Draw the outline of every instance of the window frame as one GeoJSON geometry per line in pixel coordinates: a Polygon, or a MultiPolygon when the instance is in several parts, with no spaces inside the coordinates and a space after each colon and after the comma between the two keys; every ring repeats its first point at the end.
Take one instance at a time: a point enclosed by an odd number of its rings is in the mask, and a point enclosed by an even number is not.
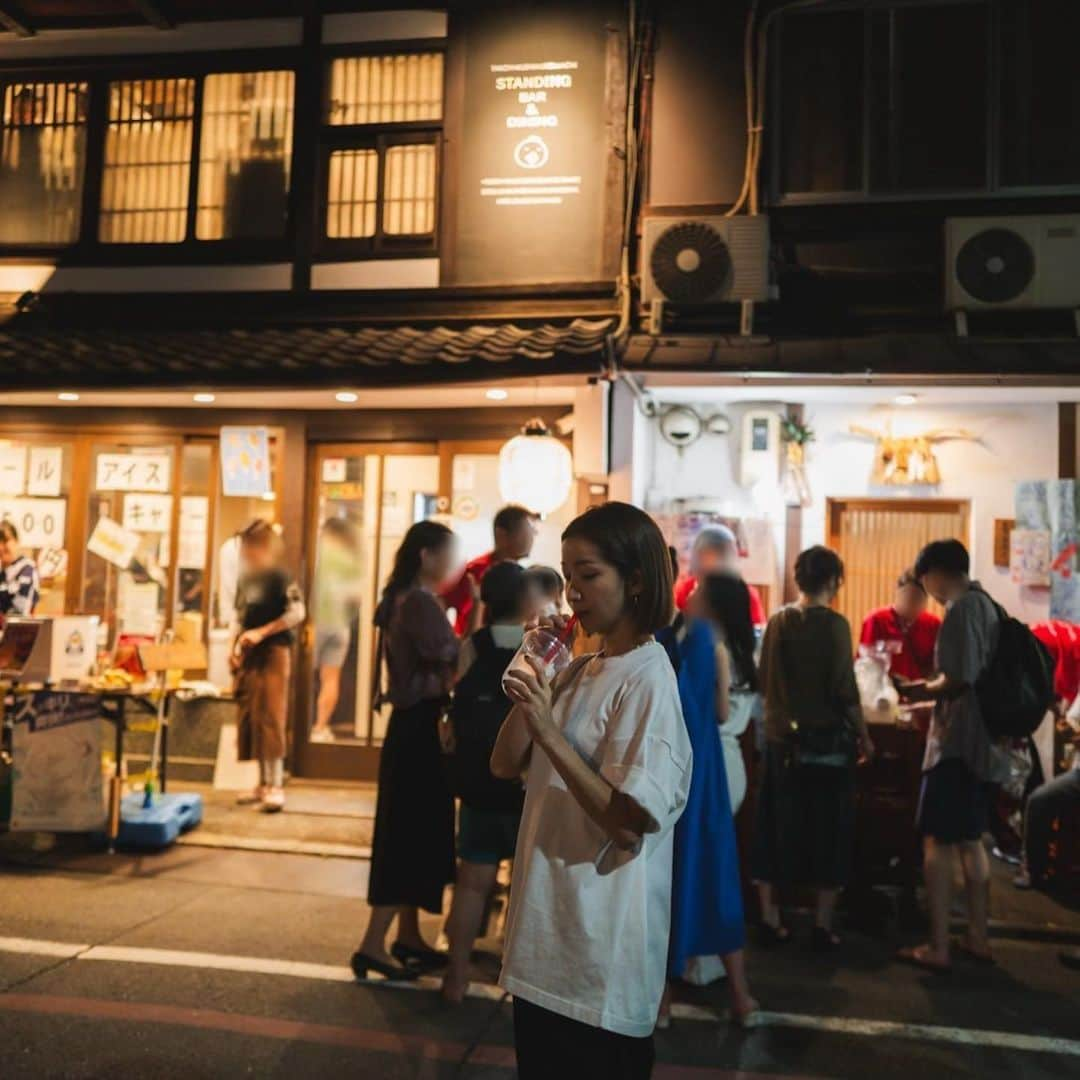
{"type": "Polygon", "coordinates": [[[443,133],[446,120],[447,84],[446,39],[438,38],[352,44],[324,49],[321,56],[321,87],[318,123],[318,156],[315,182],[317,203],[314,249],[316,257],[323,261],[341,261],[428,257],[438,256],[442,213],[443,133]],[[443,54],[442,114],[439,119],[347,125],[329,123],[332,63],[336,60],[354,57],[435,53],[443,54]],[[431,143],[435,147],[434,210],[432,233],[420,235],[386,234],[383,229],[385,153],[391,146],[431,143]],[[333,151],[374,148],[378,154],[375,234],[371,237],[344,238],[327,236],[329,209],[329,161],[333,151]]]}
{"type": "MultiPolygon", "coordinates": [[[[1004,42],[1001,13],[1002,0],[851,0],[816,10],[812,8],[780,15],[770,30],[769,55],[776,58],[767,74],[768,82],[766,152],[769,174],[763,186],[772,207],[984,200],[1080,195],[1080,183],[1049,185],[1002,183],[1003,149],[1007,135],[1003,128],[1002,94],[1006,88],[1003,83],[1004,42]],[[899,190],[875,190],[872,185],[872,133],[877,123],[889,123],[887,154],[879,165],[891,170],[897,154],[895,125],[874,112],[878,102],[873,93],[874,19],[880,19],[891,24],[897,9],[916,7],[944,7],[966,5],[986,8],[986,156],[983,185],[958,188],[914,188],[899,190]],[[783,94],[782,33],[786,18],[809,18],[842,12],[863,15],[863,92],[864,110],[861,136],[861,183],[858,188],[831,192],[784,191],[782,187],[784,130],[783,125],[783,94]]],[[[879,86],[894,101],[899,93],[899,76],[896,67],[890,67],[879,86]]]]}
{"type": "Polygon", "coordinates": [[[303,58],[294,47],[269,50],[241,50],[231,53],[184,54],[111,57],[75,64],[66,59],[23,66],[0,66],[0,89],[12,82],[85,81],[88,85],[87,127],[80,226],[77,241],[66,245],[0,245],[0,258],[63,257],[65,265],[178,265],[203,263],[208,259],[224,258],[235,263],[291,260],[295,245],[296,129],[303,119],[296,113],[303,58]],[[232,239],[199,239],[196,234],[198,186],[202,140],[202,109],[206,77],[213,75],[281,70],[293,74],[293,150],[289,162],[288,210],[284,230],[276,237],[232,239]],[[110,84],[121,80],[188,78],[194,79],[194,112],[184,240],[176,242],[127,243],[100,241],[101,199],[110,84]]]}

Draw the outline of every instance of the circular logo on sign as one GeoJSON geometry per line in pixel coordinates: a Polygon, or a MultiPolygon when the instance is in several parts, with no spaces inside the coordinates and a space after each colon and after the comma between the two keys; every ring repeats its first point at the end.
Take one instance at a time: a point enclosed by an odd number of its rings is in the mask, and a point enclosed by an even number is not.
{"type": "Polygon", "coordinates": [[[476,519],[479,514],[479,504],[473,496],[465,495],[457,498],[454,502],[453,512],[455,517],[464,521],[471,521],[476,519]]]}
{"type": "Polygon", "coordinates": [[[548,162],[550,154],[548,146],[540,136],[530,135],[518,143],[514,151],[514,161],[520,168],[535,169],[543,166],[548,162]]]}

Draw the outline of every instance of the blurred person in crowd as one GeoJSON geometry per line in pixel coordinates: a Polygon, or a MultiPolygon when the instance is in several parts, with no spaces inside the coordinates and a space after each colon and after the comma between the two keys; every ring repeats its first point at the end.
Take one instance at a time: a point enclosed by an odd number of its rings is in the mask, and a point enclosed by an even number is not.
{"type": "Polygon", "coordinates": [[[493,520],[494,546],[492,550],[467,563],[458,581],[442,593],[442,598],[447,608],[455,612],[455,631],[459,637],[466,637],[483,623],[478,606],[479,589],[485,574],[492,566],[504,561],[519,562],[530,557],[538,532],[539,516],[524,507],[511,504],[500,509],[493,520]]]}
{"type": "Polygon", "coordinates": [[[561,575],[553,568],[545,566],[532,566],[525,573],[525,578],[530,595],[532,612],[538,617],[549,617],[563,613],[565,583],[561,575]]]}
{"type": "Polygon", "coordinates": [[[934,651],[942,619],[926,610],[927,598],[925,591],[912,570],[906,570],[898,579],[892,604],[871,612],[864,621],[860,637],[860,644],[872,646],[879,642],[893,643],[899,650],[891,654],[890,673],[903,680],[927,679],[932,673],[934,665],[934,651]]]}
{"type": "Polygon", "coordinates": [[[314,593],[315,641],[315,663],[318,679],[315,723],[310,734],[311,741],[323,742],[332,740],[331,720],[340,698],[341,674],[350,645],[352,619],[360,597],[361,586],[357,536],[353,524],[346,518],[332,517],[323,522],[317,552],[314,593]]]}
{"type": "MultiPolygon", "coordinates": [[[[734,531],[722,524],[704,526],[697,535],[692,546],[690,575],[678,582],[675,596],[676,606],[680,612],[686,611],[689,601],[701,578],[711,573],[726,571],[739,573],[739,556],[737,540],[734,531]]],[[[766,616],[759,592],[754,586],[748,584],[751,623],[756,627],[765,626],[766,616]]]]}
{"type": "MultiPolygon", "coordinates": [[[[390,978],[411,979],[446,964],[446,955],[429,947],[420,933],[418,909],[441,914],[444,888],[454,880],[454,808],[443,771],[440,730],[456,671],[461,644],[449,624],[439,593],[457,559],[457,540],[449,528],[437,522],[421,521],[410,528],[398,550],[374,620],[380,631],[380,660],[386,664],[387,698],[393,707],[380,757],[376,811],[368,894],[371,913],[367,929],[350,963],[358,979],[374,972],[390,978]],[[385,939],[396,917],[397,939],[388,953],[385,939]]],[[[375,682],[381,684],[381,666],[375,682]]]]}
{"type": "Polygon", "coordinates": [[[281,563],[281,543],[273,528],[262,519],[253,521],[240,535],[242,572],[238,581],[236,606],[239,630],[232,653],[232,664],[236,677],[236,695],[241,708],[238,735],[240,760],[258,760],[260,773],[259,786],[249,795],[242,796],[240,802],[258,804],[265,812],[277,812],[284,808],[284,766],[291,659],[296,629],[307,617],[300,590],[281,563]]]}
{"type": "Polygon", "coordinates": [[[454,1004],[462,1001],[467,990],[470,957],[501,862],[513,858],[523,802],[523,789],[519,779],[499,780],[490,773],[490,760],[500,725],[512,707],[502,688],[502,677],[522,643],[526,623],[533,615],[535,600],[529,574],[514,562],[504,562],[489,569],[480,590],[487,624],[462,643],[451,715],[454,756],[460,759],[456,773],[463,779],[458,826],[458,871],[446,932],[450,943],[449,962],[442,986],[443,997],[454,1004]]]}
{"type": "Polygon", "coordinates": [[[20,552],[18,531],[12,522],[3,519],[0,523],[0,616],[15,615],[28,616],[33,615],[41,595],[39,573],[32,559],[20,552]]]}
{"type": "Polygon", "coordinates": [[[813,944],[819,950],[833,950],[841,943],[833,928],[834,905],[850,874],[854,833],[856,756],[872,757],[873,747],[863,716],[854,673],[851,631],[846,619],[830,607],[843,581],[844,565],[835,552],[821,545],[804,550],[795,561],[795,577],[800,595],[796,602],[781,609],[769,621],[762,646],[760,666],[767,742],[752,860],[752,874],[758,885],[764,945],[788,942],[790,933],[782,920],[775,889],[795,884],[813,887],[816,899],[813,944]]]}
{"type": "Polygon", "coordinates": [[[685,806],[690,783],[692,753],[672,666],[652,635],[672,621],[672,582],[667,548],[655,523],[644,512],[627,504],[609,503],[580,515],[564,532],[562,550],[568,602],[587,633],[604,639],[601,653],[576,659],[550,683],[543,663],[532,662],[533,673],[509,676],[505,684],[515,706],[501,729],[491,761],[492,772],[506,780],[525,774],[526,797],[515,857],[501,985],[513,995],[516,1052],[521,1080],[567,1076],[618,1077],[623,1080],[649,1077],[654,1059],[653,1040],[667,964],[674,826],[685,806]]]}

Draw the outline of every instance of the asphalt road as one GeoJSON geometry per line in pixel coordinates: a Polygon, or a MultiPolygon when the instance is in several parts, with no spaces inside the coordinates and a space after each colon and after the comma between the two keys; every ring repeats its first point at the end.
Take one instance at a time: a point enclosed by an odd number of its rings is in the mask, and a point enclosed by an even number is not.
{"type": "MultiPolygon", "coordinates": [[[[431,986],[409,989],[353,982],[345,965],[365,922],[366,863],[358,860],[180,847],[160,856],[8,856],[0,872],[0,1077],[12,1078],[219,1077],[512,1077],[513,1063],[510,1007],[484,979],[498,968],[493,955],[477,964],[477,994],[456,1010],[445,1007],[431,986]]],[[[951,978],[936,978],[889,963],[897,942],[849,934],[839,955],[824,959],[797,943],[778,952],[750,951],[750,968],[757,995],[769,1013],[765,1026],[744,1034],[722,1022],[723,990],[683,988],[673,1027],[657,1036],[660,1080],[762,1076],[924,1078],[961,1076],[1042,1078],[1076,1076],[1080,1069],[1080,975],[1058,965],[1055,946],[1033,940],[998,940],[996,969],[958,966],[951,978]]]]}

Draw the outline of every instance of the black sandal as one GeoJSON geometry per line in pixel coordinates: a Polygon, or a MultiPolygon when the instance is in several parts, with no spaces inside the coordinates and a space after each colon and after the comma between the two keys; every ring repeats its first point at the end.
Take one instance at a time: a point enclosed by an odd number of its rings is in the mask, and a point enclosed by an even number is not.
{"type": "Polygon", "coordinates": [[[407,969],[420,974],[437,970],[446,966],[449,961],[448,954],[431,948],[416,948],[397,941],[391,947],[390,951],[392,956],[407,969]]]}
{"type": "Polygon", "coordinates": [[[366,980],[371,972],[378,973],[388,980],[408,982],[416,980],[420,973],[407,967],[390,964],[368,956],[358,950],[352,956],[350,960],[351,969],[358,980],[366,980]]]}
{"type": "Polygon", "coordinates": [[[770,948],[785,945],[790,941],[790,931],[784,925],[773,926],[766,922],[761,922],[758,926],[759,944],[763,947],[770,948]]]}

